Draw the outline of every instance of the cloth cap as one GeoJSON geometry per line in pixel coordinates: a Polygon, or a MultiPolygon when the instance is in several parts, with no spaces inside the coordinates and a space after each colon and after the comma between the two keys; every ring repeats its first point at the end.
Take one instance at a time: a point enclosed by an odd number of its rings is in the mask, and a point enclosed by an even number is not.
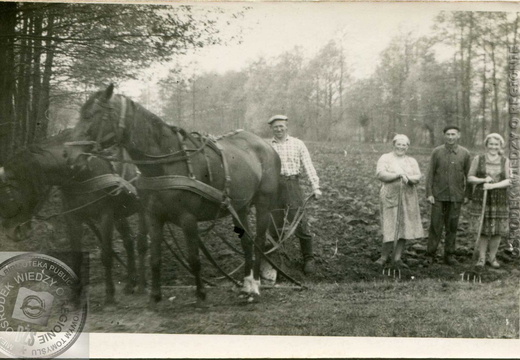
{"type": "Polygon", "coordinates": [[[284,115],[274,115],[268,120],[268,124],[270,125],[275,121],[280,120],[284,121],[288,121],[288,117],[284,115]]]}
{"type": "Polygon", "coordinates": [[[460,132],[460,128],[458,126],[454,125],[448,125],[443,129],[443,133],[446,133],[448,130],[453,129],[454,129],[460,132]]]}

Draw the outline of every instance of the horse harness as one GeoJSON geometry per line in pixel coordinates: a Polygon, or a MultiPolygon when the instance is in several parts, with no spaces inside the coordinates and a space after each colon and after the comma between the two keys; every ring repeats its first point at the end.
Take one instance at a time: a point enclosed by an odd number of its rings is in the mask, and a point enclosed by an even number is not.
{"type": "Polygon", "coordinates": [[[219,203],[224,207],[228,206],[230,199],[229,195],[231,182],[228,163],[222,147],[218,142],[220,139],[240,133],[241,129],[225,134],[217,138],[202,135],[198,133],[182,134],[178,129],[171,129],[177,134],[181,148],[181,152],[179,160],[171,160],[170,162],[185,160],[188,172],[188,176],[178,175],[167,175],[152,177],[147,177],[141,176],[137,179],[136,188],[144,190],[159,190],[176,189],[189,191],[197,194],[212,202],[219,203]],[[209,160],[205,151],[206,146],[212,150],[219,156],[221,160],[225,178],[224,188],[220,190],[197,179],[193,171],[193,166],[191,160],[192,155],[197,152],[201,152],[205,159],[209,177],[209,182],[213,181],[213,175],[211,169],[209,160]],[[185,139],[197,146],[199,142],[201,145],[190,154],[185,139]]]}
{"type": "MultiPolygon", "coordinates": [[[[181,149],[175,152],[161,155],[146,154],[147,160],[124,160],[121,155],[117,158],[105,156],[99,153],[85,154],[99,157],[106,160],[137,165],[166,164],[185,160],[189,176],[173,175],[166,175],[150,177],[138,176],[136,183],[136,188],[144,190],[167,190],[174,189],[190,191],[216,203],[220,203],[222,207],[228,207],[230,203],[229,193],[231,182],[228,164],[222,147],[218,142],[221,138],[232,136],[243,131],[239,129],[217,137],[209,136],[194,132],[189,133],[175,126],[170,126],[171,131],[177,136],[181,149]],[[195,178],[191,157],[200,152],[204,155],[209,176],[209,182],[214,180],[206,150],[207,146],[221,158],[225,179],[224,189],[217,189],[195,178]],[[188,140],[197,147],[193,149],[188,148],[186,140],[188,140]]],[[[113,122],[113,130],[104,136],[102,136],[104,125],[101,125],[95,141],[88,142],[98,147],[105,142],[115,137],[116,147],[121,147],[123,133],[126,128],[125,120],[127,111],[127,98],[121,95],[121,106],[117,123],[113,122]]],[[[104,105],[96,99],[97,105],[108,109],[102,120],[103,124],[107,122],[114,112],[114,107],[110,105],[104,105]]],[[[81,141],[67,143],[71,145],[85,142],[81,141]]]]}

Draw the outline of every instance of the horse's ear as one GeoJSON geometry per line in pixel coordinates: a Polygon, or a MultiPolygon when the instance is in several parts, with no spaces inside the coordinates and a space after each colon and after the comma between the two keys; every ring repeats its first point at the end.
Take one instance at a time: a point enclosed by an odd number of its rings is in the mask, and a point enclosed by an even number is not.
{"type": "Polygon", "coordinates": [[[112,97],[114,89],[114,85],[112,82],[107,88],[105,91],[104,96],[105,100],[108,101],[112,97]]]}

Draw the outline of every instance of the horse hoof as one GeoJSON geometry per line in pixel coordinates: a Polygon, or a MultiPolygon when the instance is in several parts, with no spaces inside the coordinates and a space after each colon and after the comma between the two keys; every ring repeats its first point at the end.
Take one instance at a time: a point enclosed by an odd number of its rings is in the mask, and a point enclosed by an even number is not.
{"type": "Polygon", "coordinates": [[[151,296],[151,300],[149,301],[157,303],[161,301],[162,299],[162,295],[160,294],[153,294],[152,292],[151,296]]]}
{"type": "Polygon", "coordinates": [[[240,295],[239,293],[239,298],[245,300],[247,303],[251,303],[258,302],[259,295],[252,293],[241,293],[240,295]]]}

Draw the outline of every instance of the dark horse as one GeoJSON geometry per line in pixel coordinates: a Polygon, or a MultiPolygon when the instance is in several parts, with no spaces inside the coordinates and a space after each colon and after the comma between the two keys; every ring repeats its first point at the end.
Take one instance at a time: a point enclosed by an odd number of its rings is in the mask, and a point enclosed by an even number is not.
{"type": "Polygon", "coordinates": [[[243,130],[221,138],[217,141],[211,141],[207,138],[194,136],[180,128],[168,125],[159,118],[125,96],[113,94],[113,84],[106,89],[93,94],[82,107],[80,120],[74,130],[74,138],[78,140],[95,140],[103,149],[116,144],[127,149],[130,156],[142,174],[137,186],[145,211],[146,224],[151,238],[151,261],[152,283],[151,296],[152,304],[161,300],[161,246],[165,222],[172,222],[183,230],[189,254],[189,262],[196,279],[197,303],[203,304],[206,296],[200,274],[198,221],[210,221],[227,215],[235,209],[234,224],[240,236],[245,256],[245,276],[242,290],[252,299],[254,295],[259,295],[260,277],[260,261],[270,217],[270,211],[275,204],[281,166],[279,157],[273,148],[258,136],[243,130]],[[251,204],[256,207],[256,240],[251,239],[247,216],[251,204]]]}
{"type": "MultiPolygon", "coordinates": [[[[122,237],[128,260],[127,265],[128,277],[125,292],[131,292],[138,281],[139,291],[144,291],[144,254],[147,249],[144,218],[140,215],[138,241],[139,263],[139,277],[136,270],[134,243],[127,217],[141,210],[134,187],[117,174],[117,169],[107,161],[98,158],[82,159],[88,164],[80,171],[70,167],[67,162],[69,156],[75,157],[86,150],[83,146],[66,147],[64,143],[71,140],[72,128],[52,137],[37,145],[32,145],[16,154],[7,161],[3,169],[0,185],[5,191],[0,193],[0,213],[4,218],[3,225],[7,235],[13,240],[19,240],[17,229],[23,224],[29,222],[46,198],[50,188],[55,185],[61,189],[63,208],[71,250],[79,254],[82,249],[81,243],[83,234],[82,222],[87,224],[101,241],[102,261],[105,268],[106,302],[113,303],[115,290],[112,275],[113,255],[112,240],[114,225],[122,237]]],[[[137,174],[135,166],[128,166],[123,173],[126,180],[136,178],[137,174]]],[[[76,263],[74,270],[79,271],[80,264],[76,263]]]]}

